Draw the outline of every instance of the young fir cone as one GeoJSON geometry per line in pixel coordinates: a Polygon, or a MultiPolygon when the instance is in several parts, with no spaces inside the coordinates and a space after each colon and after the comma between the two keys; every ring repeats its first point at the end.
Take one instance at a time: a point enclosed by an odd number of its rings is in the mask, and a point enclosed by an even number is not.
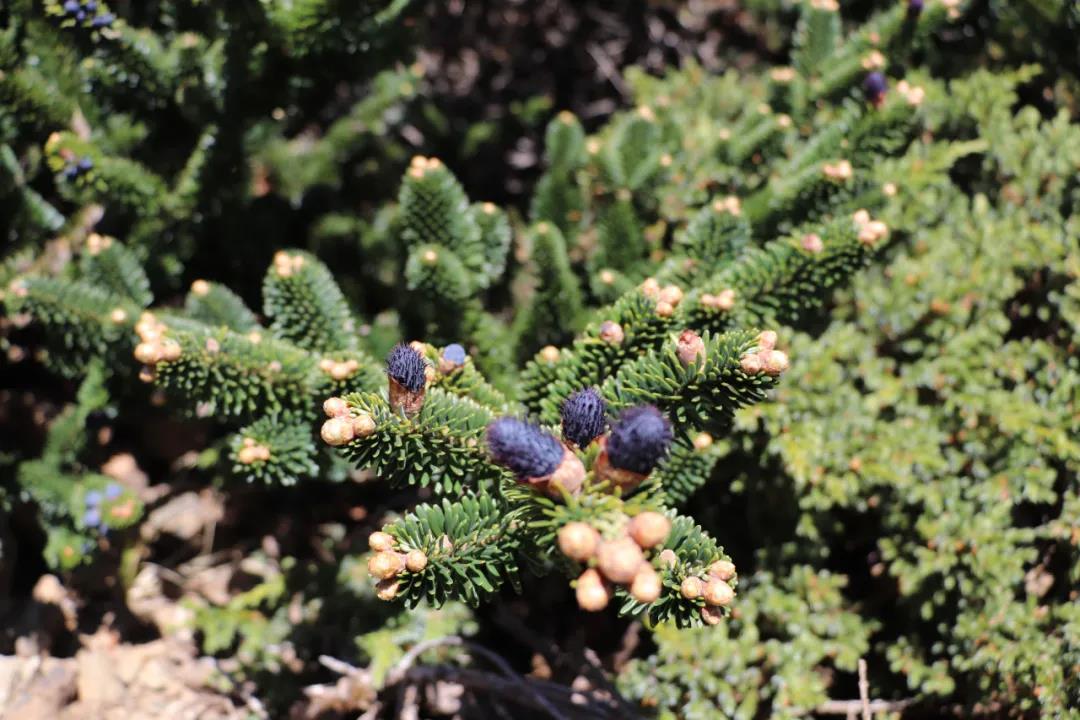
{"type": "Polygon", "coordinates": [[[612,595],[610,589],[603,580],[597,570],[591,568],[584,571],[578,579],[575,591],[577,602],[582,609],[592,612],[603,610],[609,603],[612,595]]]}
{"type": "Polygon", "coordinates": [[[603,542],[597,551],[597,567],[605,578],[615,583],[622,584],[630,583],[638,572],[645,561],[641,548],[630,538],[621,538],[616,540],[603,542]]]}
{"type": "Polygon", "coordinates": [[[558,545],[562,553],[571,559],[580,562],[585,562],[592,558],[596,553],[601,541],[601,536],[596,529],[584,522],[569,522],[560,529],[557,535],[558,545]]]}
{"type": "Polygon", "coordinates": [[[593,468],[597,477],[626,492],[640,485],[667,453],[672,440],[671,426],[658,409],[652,406],[638,406],[624,411],[614,425],[608,436],[600,441],[602,449],[593,468]]]}
{"type": "Polygon", "coordinates": [[[574,494],[580,491],[585,475],[585,469],[580,459],[557,439],[539,427],[526,421],[504,416],[488,424],[486,435],[488,448],[493,461],[511,471],[519,481],[524,482],[556,499],[565,491],[574,494]]]}
{"type": "Polygon", "coordinates": [[[586,388],[570,395],[561,406],[562,433],[565,440],[580,448],[585,448],[603,433],[606,427],[607,404],[596,388],[586,388]]]}
{"type": "Polygon", "coordinates": [[[423,406],[426,388],[428,366],[422,355],[413,347],[400,343],[391,351],[387,361],[387,372],[389,383],[389,402],[392,408],[403,411],[406,416],[411,417],[419,413],[423,406]]]}

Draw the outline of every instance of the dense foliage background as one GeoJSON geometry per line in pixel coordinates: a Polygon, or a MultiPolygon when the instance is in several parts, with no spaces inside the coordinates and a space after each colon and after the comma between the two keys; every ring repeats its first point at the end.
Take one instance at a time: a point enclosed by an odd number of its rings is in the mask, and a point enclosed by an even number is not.
{"type": "MultiPolygon", "coordinates": [[[[1080,9],[1068,0],[512,2],[165,0],[145,3],[15,0],[0,7],[0,287],[0,678],[0,717],[157,717],[182,710],[206,717],[550,717],[777,718],[861,711],[858,661],[865,660],[872,710],[908,717],[1075,717],[1080,703],[1080,138],[1080,9]],[[737,596],[718,625],[705,625],[670,573],[667,604],[646,609],[624,593],[598,614],[581,610],[551,531],[520,534],[501,500],[479,500],[464,515],[483,552],[448,554],[464,570],[443,583],[430,503],[469,495],[490,465],[454,458],[382,411],[382,359],[397,342],[421,339],[436,367],[446,344],[461,342],[471,356],[464,368],[441,369],[427,407],[449,437],[474,438],[490,416],[527,413],[553,426],[568,392],[595,383],[614,406],[656,402],[682,432],[645,492],[616,512],[661,508],[712,558],[729,557],[738,569],[737,596]],[[368,574],[370,535],[380,528],[428,542],[430,574],[410,573],[394,603],[368,574]],[[385,438],[335,453],[319,439],[322,400],[353,391],[385,438]],[[755,341],[750,328],[776,330],[792,367],[777,381],[723,375],[755,341]],[[685,326],[701,331],[710,360],[701,383],[682,386],[674,335],[685,326]],[[668,315],[640,289],[649,277],[680,288],[668,315]],[[172,359],[138,347],[164,336],[178,344],[172,359]],[[426,468],[461,462],[463,481],[426,468]],[[887,231],[863,236],[870,217],[887,231]]],[[[570,506],[554,520],[603,518],[608,506],[570,506]]]]}

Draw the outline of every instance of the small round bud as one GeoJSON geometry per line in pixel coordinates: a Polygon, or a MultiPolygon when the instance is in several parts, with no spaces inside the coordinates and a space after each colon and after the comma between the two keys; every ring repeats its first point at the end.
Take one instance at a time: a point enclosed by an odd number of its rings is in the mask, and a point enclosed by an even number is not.
{"type": "Polygon", "coordinates": [[[558,531],[557,540],[559,548],[563,554],[572,559],[581,562],[587,561],[595,555],[600,544],[601,540],[599,532],[591,526],[582,522],[569,522],[558,531]]]}
{"type": "Polygon", "coordinates": [[[771,376],[778,376],[787,370],[789,366],[789,361],[787,356],[784,352],[776,350],[772,350],[763,353],[763,369],[765,373],[771,376]]]}
{"type": "Polygon", "coordinates": [[[770,70],[770,77],[774,82],[781,83],[790,83],[796,78],[796,70],[792,67],[777,67],[770,70]]]}
{"type": "Polygon", "coordinates": [[[121,324],[127,321],[128,315],[126,311],[121,308],[115,308],[110,313],[109,317],[111,322],[115,324],[121,324]]]}
{"type": "Polygon", "coordinates": [[[671,521],[661,513],[650,511],[646,511],[634,516],[630,522],[628,528],[629,536],[642,548],[651,548],[664,542],[671,530],[671,521]]]}
{"type": "Polygon", "coordinates": [[[240,463],[249,465],[257,462],[269,460],[270,456],[269,448],[259,445],[250,445],[241,448],[237,454],[237,458],[240,463]]]}
{"type": "Polygon", "coordinates": [[[157,377],[156,369],[150,365],[145,365],[140,369],[138,377],[140,381],[148,384],[154,382],[157,377]]]}
{"type": "Polygon", "coordinates": [[[400,589],[400,581],[395,578],[390,578],[379,581],[376,585],[375,589],[377,598],[384,601],[391,601],[396,598],[400,589]]]}
{"type": "Polygon", "coordinates": [[[410,551],[406,556],[405,565],[409,572],[418,573],[422,571],[426,568],[428,561],[428,556],[422,551],[418,549],[410,551]]]}
{"type": "Polygon", "coordinates": [[[205,345],[206,352],[210,354],[217,354],[220,350],[220,343],[216,339],[212,338],[207,338],[205,345]]]}
{"type": "Polygon", "coordinates": [[[320,432],[322,439],[328,444],[332,446],[341,446],[350,442],[354,437],[354,431],[352,423],[347,417],[334,417],[327,420],[322,426],[320,432]]]}
{"type": "Polygon", "coordinates": [[[170,339],[165,341],[161,346],[161,360],[167,362],[174,362],[180,358],[182,354],[182,348],[178,342],[170,339]]]}
{"type": "Polygon", "coordinates": [[[605,321],[600,325],[599,336],[605,343],[617,345],[622,343],[625,337],[623,329],[621,325],[612,321],[605,321]]]}
{"type": "Polygon", "coordinates": [[[663,288],[659,295],[659,300],[662,302],[666,302],[673,306],[677,306],[683,298],[683,292],[678,286],[672,285],[668,285],[663,288]]]}
{"type": "Polygon", "coordinates": [[[192,294],[202,297],[208,295],[210,291],[210,284],[205,280],[200,279],[194,281],[191,286],[191,290],[192,294]]]}
{"type": "Polygon", "coordinates": [[[377,428],[374,418],[368,413],[361,413],[356,416],[349,419],[353,432],[355,438],[364,438],[373,434],[377,428]]]}
{"type": "Polygon", "coordinates": [[[743,372],[748,375],[756,375],[762,372],[764,364],[761,356],[755,353],[745,355],[740,358],[740,367],[743,372]]]}
{"type": "Polygon", "coordinates": [[[883,194],[887,197],[895,197],[898,192],[898,186],[894,183],[888,182],[883,185],[882,190],[883,194]]]}
{"type": "Polygon", "coordinates": [[[644,279],[639,288],[642,293],[647,297],[651,299],[658,300],[660,296],[661,289],[658,282],[652,277],[644,279]]]}
{"type": "Polygon", "coordinates": [[[577,602],[582,609],[591,612],[600,611],[607,606],[611,598],[611,592],[599,574],[595,569],[590,568],[584,571],[578,579],[575,591],[577,602]]]}
{"type": "Polygon", "coordinates": [[[808,233],[802,237],[801,242],[802,249],[812,254],[817,254],[823,251],[824,249],[823,241],[819,235],[815,233],[808,233]]]}
{"type": "Polygon", "coordinates": [[[630,583],[644,561],[644,557],[641,549],[631,538],[622,538],[617,540],[602,542],[597,552],[597,565],[599,570],[608,579],[619,584],[630,583]]]}
{"type": "Polygon", "coordinates": [[[402,555],[398,553],[390,551],[381,551],[372,555],[368,561],[368,569],[370,574],[375,577],[383,580],[394,577],[400,573],[405,567],[405,561],[402,555]]]}
{"type": "Polygon", "coordinates": [[[736,573],[736,569],[734,564],[727,560],[720,560],[713,563],[709,568],[709,572],[710,576],[717,578],[726,582],[735,577],[736,573]]]}
{"type": "Polygon", "coordinates": [[[645,604],[653,602],[659,598],[662,590],[662,583],[660,577],[653,567],[644,563],[632,580],[629,590],[631,596],[639,602],[645,604]]]}
{"type": "Polygon", "coordinates": [[[697,362],[704,363],[706,355],[706,348],[703,339],[694,330],[683,330],[679,337],[676,346],[676,353],[681,364],[686,367],[697,362]]]}
{"type": "Polygon", "coordinates": [[[368,544],[371,550],[378,552],[391,551],[395,548],[395,540],[393,536],[385,532],[379,531],[375,531],[368,537],[368,544]]]}
{"type": "Polygon", "coordinates": [[[886,63],[886,57],[878,50],[873,50],[861,59],[862,68],[869,71],[872,70],[879,70],[885,67],[886,63]]]}
{"type": "Polygon", "coordinates": [[[672,549],[664,549],[659,554],[658,558],[662,566],[669,568],[674,567],[678,562],[677,554],[672,549]]]}
{"type": "Polygon", "coordinates": [[[713,626],[718,625],[723,619],[723,613],[720,608],[706,605],[701,608],[701,616],[706,625],[713,626]]]}
{"type": "Polygon", "coordinates": [[[332,379],[336,381],[342,381],[352,376],[355,371],[353,365],[347,362],[343,362],[341,363],[335,363],[332,367],[329,374],[332,379]]]}
{"type": "Polygon", "coordinates": [[[713,442],[713,438],[709,433],[703,432],[695,436],[693,440],[693,447],[697,450],[705,450],[712,446],[713,442]]]}
{"type": "Polygon", "coordinates": [[[852,219],[855,225],[859,227],[865,226],[871,220],[869,212],[865,209],[859,209],[853,214],[852,219]]]}
{"type": "Polygon", "coordinates": [[[659,301],[656,305],[656,314],[661,317],[671,317],[674,313],[675,307],[666,301],[659,301]]]}
{"type": "Polygon", "coordinates": [[[731,603],[735,596],[734,590],[723,580],[713,577],[706,584],[704,589],[703,596],[707,604],[721,607],[726,606],[731,603]]]}
{"type": "Polygon", "coordinates": [[[598,276],[601,283],[606,285],[610,285],[614,284],[616,277],[615,273],[609,269],[601,270],[598,276]]]}
{"type": "Polygon", "coordinates": [[[438,255],[436,251],[432,249],[428,249],[422,253],[421,258],[424,263],[430,265],[434,265],[438,259],[438,255]]]}
{"type": "Polygon", "coordinates": [[[694,600],[702,596],[706,584],[700,579],[696,577],[688,577],[681,582],[680,592],[685,599],[694,600]]]}
{"type": "Polygon", "coordinates": [[[323,410],[327,417],[340,417],[349,413],[349,407],[347,402],[341,397],[329,397],[323,404],[323,410]]]}
{"type": "Polygon", "coordinates": [[[551,344],[541,349],[538,356],[545,362],[550,363],[554,363],[558,361],[560,353],[559,349],[551,344]]]}
{"type": "Polygon", "coordinates": [[[772,350],[776,347],[778,336],[776,332],[771,330],[764,330],[757,337],[757,345],[760,350],[772,350]]]}
{"type": "Polygon", "coordinates": [[[160,361],[161,357],[161,347],[158,343],[142,342],[136,345],[133,353],[136,360],[147,365],[153,365],[160,361]]]}
{"type": "Polygon", "coordinates": [[[736,300],[736,294],[735,289],[725,289],[715,296],[714,295],[715,301],[714,308],[724,311],[729,311],[734,307],[736,300]]]}

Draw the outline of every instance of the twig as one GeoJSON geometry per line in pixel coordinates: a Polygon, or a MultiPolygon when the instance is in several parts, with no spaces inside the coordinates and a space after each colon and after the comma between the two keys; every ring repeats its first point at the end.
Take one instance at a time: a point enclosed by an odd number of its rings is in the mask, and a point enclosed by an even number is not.
{"type": "Polygon", "coordinates": [[[568,720],[565,715],[552,706],[549,701],[532,686],[517,674],[503,658],[484,647],[468,642],[457,636],[448,636],[424,641],[413,646],[387,674],[386,685],[392,685],[401,681],[424,652],[442,646],[460,646],[475,654],[480,655],[496,666],[507,678],[528,690],[540,707],[557,720],[568,720]]]}
{"type": "Polygon", "coordinates": [[[869,684],[867,676],[867,664],[864,658],[858,659],[858,674],[859,680],[858,684],[862,709],[863,720],[872,720],[869,697],[869,684]]]}
{"type": "Polygon", "coordinates": [[[911,706],[914,701],[908,700],[889,701],[885,700],[870,700],[866,704],[861,700],[829,700],[808,711],[808,714],[821,715],[841,715],[855,717],[860,713],[865,713],[868,707],[870,714],[899,712],[911,706]]]}

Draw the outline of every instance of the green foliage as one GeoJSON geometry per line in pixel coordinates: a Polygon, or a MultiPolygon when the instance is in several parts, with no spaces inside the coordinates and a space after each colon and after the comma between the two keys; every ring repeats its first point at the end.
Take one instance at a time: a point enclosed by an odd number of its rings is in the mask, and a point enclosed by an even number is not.
{"type": "MultiPolygon", "coordinates": [[[[618,681],[621,691],[662,717],[802,718],[850,692],[858,659],[869,659],[873,692],[940,712],[994,708],[1004,715],[1076,716],[1080,638],[1076,604],[1080,503],[1080,373],[1075,338],[1080,322],[1080,149],[1067,82],[1050,87],[1041,68],[1015,66],[1017,38],[963,52],[954,45],[993,12],[1024,19],[1021,34],[1076,18],[1062,3],[928,5],[917,18],[893,2],[849,28],[832,0],[808,0],[792,7],[787,65],[711,76],[691,60],[661,77],[628,72],[632,105],[591,134],[568,112],[548,124],[543,168],[523,221],[515,210],[473,201],[449,167],[435,158],[413,157],[391,202],[379,208],[406,152],[393,138],[403,100],[418,92],[419,71],[399,68],[379,74],[368,95],[328,100],[340,67],[367,68],[360,45],[388,46],[407,3],[303,2],[201,9],[213,21],[187,34],[117,21],[107,32],[66,17],[55,1],[0,39],[0,201],[14,209],[7,227],[35,241],[59,232],[57,245],[4,263],[6,311],[44,336],[45,360],[68,378],[86,374],[76,404],[53,419],[41,457],[20,458],[14,483],[46,527],[48,563],[68,570],[89,559],[106,530],[132,528],[143,512],[134,495],[93,471],[84,442],[89,415],[121,402],[145,410],[133,378],[155,385],[154,399],[208,423],[222,478],[318,489],[317,478],[345,478],[344,461],[395,488],[369,504],[393,515],[364,554],[348,532],[319,550],[343,557],[318,599],[295,611],[287,607],[305,569],[289,563],[225,605],[195,612],[206,649],[277,667],[277,647],[343,590],[367,626],[347,625],[379,683],[405,643],[429,636],[431,612],[454,608],[443,629],[469,626],[470,608],[546,574],[570,587],[584,610],[611,606],[652,634],[618,681]],[[675,431],[671,451],[645,476],[613,465],[614,433],[584,446],[554,445],[558,464],[546,477],[516,477],[493,456],[486,430],[500,416],[528,417],[556,438],[563,400],[589,386],[600,390],[610,422],[626,407],[656,405],[675,431]],[[207,262],[197,251],[209,237],[263,236],[262,318],[246,306],[257,282],[243,248],[207,262]],[[400,341],[424,358],[407,388],[377,360],[400,341]],[[561,533],[569,527],[606,550],[631,541],[629,576],[595,548],[578,553],[561,533]],[[861,85],[871,69],[889,76],[886,97],[871,103],[861,85]],[[222,281],[195,281],[181,308],[179,277],[213,267],[222,281]],[[177,149],[163,152],[161,115],[180,127],[177,149]],[[641,540],[640,517],[667,528],[656,541],[641,540]],[[370,609],[372,595],[421,612],[370,609]],[[30,40],[39,40],[44,65],[29,61],[30,40]],[[91,233],[99,221],[125,242],[91,233]],[[289,78],[277,97],[267,78],[289,78]],[[996,71],[970,69],[990,58],[996,71]]],[[[1054,60],[1065,51],[1055,40],[1038,56],[1054,60]]]]}

